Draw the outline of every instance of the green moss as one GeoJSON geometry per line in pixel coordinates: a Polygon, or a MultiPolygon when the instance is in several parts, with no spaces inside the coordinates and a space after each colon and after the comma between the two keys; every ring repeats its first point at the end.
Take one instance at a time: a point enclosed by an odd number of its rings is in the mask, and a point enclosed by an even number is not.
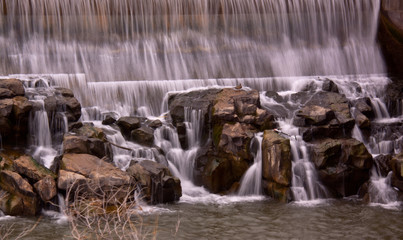
{"type": "Polygon", "coordinates": [[[213,127],[213,142],[216,147],[218,147],[223,129],[223,125],[215,124],[213,127]]]}
{"type": "Polygon", "coordinates": [[[34,158],[30,157],[30,159],[33,164],[37,170],[45,175],[50,175],[52,178],[56,179],[57,177],[54,173],[45,167],[39,164],[34,158]]]}

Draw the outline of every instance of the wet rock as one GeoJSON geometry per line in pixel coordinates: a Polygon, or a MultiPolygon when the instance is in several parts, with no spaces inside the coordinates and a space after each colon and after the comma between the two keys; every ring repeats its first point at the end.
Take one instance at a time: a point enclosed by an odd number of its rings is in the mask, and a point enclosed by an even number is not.
{"type": "Polygon", "coordinates": [[[4,99],[0,100],[0,117],[4,117],[6,118],[10,117],[11,114],[13,109],[13,104],[14,104],[12,100],[10,99],[4,99]]]}
{"type": "Polygon", "coordinates": [[[3,193],[5,198],[0,200],[0,204],[1,210],[7,214],[14,215],[34,216],[38,212],[39,208],[37,196],[33,189],[31,185],[17,173],[6,170],[0,171],[0,188],[8,193],[3,193]]]}
{"type": "Polygon", "coordinates": [[[374,162],[377,168],[378,174],[383,177],[386,177],[390,171],[392,171],[391,165],[392,155],[379,155],[374,158],[374,162]]]}
{"type": "Polygon", "coordinates": [[[4,88],[0,88],[0,99],[9,98],[15,97],[16,96],[14,92],[8,89],[4,88]]]}
{"type": "Polygon", "coordinates": [[[265,130],[262,143],[262,176],[264,180],[264,191],[270,196],[281,201],[285,202],[289,200],[289,189],[291,182],[291,172],[292,168],[291,157],[291,153],[290,140],[283,137],[271,130],[265,130]]]}
{"type": "Polygon", "coordinates": [[[273,114],[266,110],[257,108],[259,109],[256,110],[256,117],[255,117],[253,122],[252,123],[262,131],[269,129],[272,129],[276,127],[275,119],[273,114]]]}
{"type": "Polygon", "coordinates": [[[0,79],[0,88],[2,88],[7,89],[11,91],[16,95],[20,96],[24,96],[25,94],[25,90],[23,85],[21,81],[16,79],[0,79]]]}
{"type": "Polygon", "coordinates": [[[403,180],[403,153],[399,153],[401,154],[394,155],[390,161],[390,166],[393,172],[394,176],[396,176],[397,179],[402,180],[403,180]]]}
{"type": "Polygon", "coordinates": [[[79,174],[89,179],[90,183],[95,184],[96,187],[101,188],[112,186],[117,186],[130,185],[131,182],[130,177],[127,173],[122,171],[114,166],[110,163],[104,161],[95,156],[87,154],[64,154],[61,161],[60,170],[68,171],[79,174]]]}
{"type": "Polygon", "coordinates": [[[367,118],[372,119],[375,115],[375,114],[371,106],[371,100],[368,98],[362,98],[352,101],[352,105],[360,112],[366,116],[367,118]]]}
{"type": "Polygon", "coordinates": [[[271,98],[277,102],[279,103],[283,103],[284,102],[284,98],[277,93],[278,92],[272,91],[267,91],[265,95],[270,98],[271,98]]]}
{"type": "Polygon", "coordinates": [[[296,117],[305,119],[303,127],[304,126],[317,125],[322,125],[334,118],[334,112],[330,109],[315,105],[310,105],[304,107],[296,112],[296,117]]]}
{"type": "Polygon", "coordinates": [[[141,127],[141,123],[139,118],[135,117],[120,117],[116,123],[119,127],[122,133],[122,135],[126,137],[126,138],[130,138],[131,131],[141,127]]]}
{"type": "MultiPolygon", "coordinates": [[[[81,127],[72,129],[71,131],[76,134],[80,136],[83,136],[89,138],[94,138],[98,139],[102,141],[106,141],[107,140],[106,135],[102,129],[98,128],[93,126],[93,124],[86,124],[88,123],[84,124],[81,127]]],[[[81,125],[80,123],[79,125],[81,125]]]]}
{"type": "Polygon", "coordinates": [[[109,115],[106,115],[105,119],[102,121],[102,124],[105,125],[110,125],[116,122],[116,119],[109,115]]]}
{"type": "Polygon", "coordinates": [[[146,126],[143,126],[141,127],[131,131],[131,140],[141,145],[148,146],[152,146],[154,142],[154,131],[153,129],[146,126]]]}
{"type": "Polygon", "coordinates": [[[63,139],[63,153],[82,153],[94,155],[100,158],[102,158],[106,156],[110,158],[112,157],[111,154],[112,150],[111,150],[109,145],[103,141],[97,138],[89,138],[85,136],[70,135],[66,134],[63,139]]]}
{"type": "Polygon", "coordinates": [[[51,199],[57,195],[57,192],[55,179],[49,176],[47,176],[34,184],[34,187],[36,191],[42,200],[42,201],[46,202],[51,200],[51,199]]]}
{"type": "Polygon", "coordinates": [[[34,159],[30,156],[24,155],[14,160],[13,165],[14,169],[20,174],[34,181],[38,181],[46,177],[50,177],[54,179],[56,178],[56,175],[51,171],[45,167],[41,165],[34,159]]]}
{"type": "Polygon", "coordinates": [[[230,124],[226,123],[223,127],[218,145],[218,151],[222,152],[239,157],[245,159],[251,159],[249,148],[251,140],[254,136],[253,134],[257,131],[250,126],[245,124],[236,123],[234,124],[230,124]]]}
{"type": "MultiPolygon", "coordinates": [[[[207,159],[207,163],[206,163],[203,171],[202,180],[203,185],[212,193],[218,193],[226,191],[233,185],[236,180],[240,178],[238,175],[237,179],[232,173],[232,162],[227,158],[220,157],[214,156],[208,156],[207,159]]],[[[241,171],[245,172],[249,165],[245,164],[241,171]]]]}
{"type": "Polygon", "coordinates": [[[152,121],[151,120],[148,124],[148,127],[155,129],[161,127],[163,125],[161,121],[162,120],[157,119],[152,121]]]}
{"type": "Polygon", "coordinates": [[[168,103],[169,108],[171,117],[175,126],[177,123],[184,122],[185,118],[185,108],[193,110],[200,110],[204,115],[204,119],[208,121],[210,109],[213,103],[216,98],[217,93],[219,93],[222,89],[209,89],[205,90],[188,92],[188,93],[173,94],[169,96],[168,103]]]}
{"type": "Polygon", "coordinates": [[[353,117],[355,118],[356,124],[357,124],[359,128],[363,129],[368,128],[370,128],[371,124],[370,120],[363,114],[358,110],[356,108],[353,112],[353,117]]]}
{"type": "Polygon", "coordinates": [[[83,185],[87,183],[88,179],[84,176],[80,174],[69,171],[61,170],[60,169],[59,173],[57,185],[59,189],[66,190],[67,190],[74,186],[75,185],[83,185]]]}
{"type": "Polygon", "coordinates": [[[178,201],[182,195],[182,191],[180,183],[180,180],[172,175],[167,167],[153,161],[147,160],[142,161],[134,164],[128,168],[127,172],[136,179],[137,182],[141,185],[144,196],[150,203],[154,204],[165,203],[169,202],[178,201]]]}
{"type": "Polygon", "coordinates": [[[355,139],[325,139],[312,145],[311,151],[311,156],[314,163],[319,172],[319,176],[322,182],[332,191],[343,197],[357,194],[358,190],[362,184],[369,180],[370,172],[373,162],[372,156],[366,149],[364,144],[355,139]]]}
{"type": "Polygon", "coordinates": [[[323,82],[322,89],[324,91],[338,93],[339,93],[338,87],[332,80],[328,79],[327,79],[323,82]]]}
{"type": "Polygon", "coordinates": [[[56,88],[55,88],[57,96],[58,95],[60,95],[64,97],[74,97],[74,94],[72,90],[70,89],[58,87],[56,88]]]}

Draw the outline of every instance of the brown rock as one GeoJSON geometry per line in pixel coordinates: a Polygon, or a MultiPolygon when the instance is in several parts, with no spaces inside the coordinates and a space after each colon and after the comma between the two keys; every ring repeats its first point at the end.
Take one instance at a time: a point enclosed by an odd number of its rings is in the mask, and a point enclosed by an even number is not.
{"type": "Polygon", "coordinates": [[[64,154],[61,163],[61,170],[69,171],[83,175],[85,177],[90,179],[100,187],[107,186],[116,186],[129,185],[131,182],[130,176],[125,172],[122,171],[111,164],[104,161],[94,156],[86,154],[64,154]]]}
{"type": "Polygon", "coordinates": [[[0,88],[0,99],[8,98],[12,98],[12,97],[16,96],[14,92],[8,89],[4,88],[0,88]]]}
{"type": "Polygon", "coordinates": [[[143,193],[145,197],[150,203],[154,204],[171,202],[178,201],[182,194],[182,191],[179,178],[173,177],[168,168],[156,162],[148,160],[144,160],[134,164],[128,168],[127,172],[136,179],[137,182],[141,184],[143,193]]]}
{"type": "Polygon", "coordinates": [[[35,181],[38,181],[48,176],[54,179],[56,178],[56,175],[48,169],[41,165],[35,160],[31,157],[26,155],[18,158],[19,159],[14,160],[13,165],[15,169],[18,173],[27,177],[35,181]]]}
{"type": "Polygon", "coordinates": [[[286,187],[290,186],[291,182],[291,170],[292,166],[291,159],[291,153],[290,140],[283,137],[271,130],[266,130],[264,133],[262,145],[262,161],[263,179],[280,184],[286,187]]]}
{"type": "Polygon", "coordinates": [[[35,182],[34,187],[36,191],[44,202],[50,201],[51,199],[57,195],[56,183],[53,177],[47,176],[36,183],[35,182]]]}
{"type": "MultiPolygon", "coordinates": [[[[30,216],[36,215],[39,209],[37,197],[31,185],[17,173],[6,170],[0,171],[0,187],[9,193],[7,201],[11,206],[6,207],[1,210],[4,210],[6,214],[10,214],[30,216]]],[[[0,202],[0,206],[2,205],[0,202]]]]}
{"type": "Polygon", "coordinates": [[[23,85],[21,81],[16,79],[0,79],[0,88],[5,88],[11,91],[16,95],[23,96],[25,95],[25,90],[23,85]]]}
{"type": "Polygon", "coordinates": [[[64,190],[70,189],[73,185],[80,185],[85,184],[88,180],[86,177],[80,174],[68,171],[62,170],[60,170],[57,184],[58,188],[64,190]]]}

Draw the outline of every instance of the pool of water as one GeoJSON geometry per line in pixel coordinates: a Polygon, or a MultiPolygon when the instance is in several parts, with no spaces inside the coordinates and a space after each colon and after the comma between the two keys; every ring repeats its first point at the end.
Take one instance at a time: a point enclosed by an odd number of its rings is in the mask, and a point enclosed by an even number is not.
{"type": "MultiPolygon", "coordinates": [[[[351,199],[319,201],[284,204],[267,199],[238,201],[231,200],[211,203],[194,203],[183,201],[176,204],[164,205],[159,205],[155,207],[145,207],[142,215],[143,223],[142,231],[147,239],[152,238],[154,231],[157,235],[157,239],[276,239],[403,239],[403,229],[401,224],[403,217],[403,204],[377,205],[370,205],[351,199]],[[176,226],[179,222],[179,227],[176,233],[176,226]]],[[[69,226],[66,222],[62,223],[57,219],[43,216],[34,230],[22,239],[62,239],[71,236],[69,226]]],[[[12,239],[23,229],[33,225],[37,222],[37,218],[1,217],[0,225],[14,228],[14,233],[12,239]]]]}

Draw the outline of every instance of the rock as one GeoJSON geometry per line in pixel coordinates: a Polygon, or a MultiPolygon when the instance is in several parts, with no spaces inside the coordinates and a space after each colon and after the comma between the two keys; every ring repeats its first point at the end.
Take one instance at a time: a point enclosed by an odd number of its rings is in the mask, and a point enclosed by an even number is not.
{"type": "Polygon", "coordinates": [[[279,103],[283,103],[284,102],[284,98],[277,93],[278,92],[272,91],[267,91],[265,95],[270,98],[271,98],[277,102],[279,103]]]}
{"type": "Polygon", "coordinates": [[[151,128],[144,126],[141,127],[131,131],[131,140],[141,145],[150,146],[152,146],[154,143],[154,130],[151,128]]]}
{"type": "Polygon", "coordinates": [[[383,177],[386,177],[390,171],[392,171],[391,165],[392,155],[379,155],[374,158],[374,162],[377,168],[378,174],[383,177]]]}
{"type": "Polygon", "coordinates": [[[9,90],[13,92],[16,95],[20,96],[24,96],[25,94],[25,90],[23,85],[21,81],[16,79],[0,79],[0,88],[4,88],[9,90]]]}
{"type": "Polygon", "coordinates": [[[253,124],[262,131],[275,128],[276,126],[275,119],[273,115],[269,111],[262,109],[257,109],[256,112],[256,117],[254,118],[254,122],[251,123],[253,124]]]}
{"type": "Polygon", "coordinates": [[[100,158],[106,157],[111,158],[112,158],[111,154],[112,150],[111,150],[109,145],[108,145],[103,141],[97,138],[89,138],[85,136],[70,135],[66,134],[63,139],[63,153],[82,153],[94,155],[100,158]]]}
{"type": "Polygon", "coordinates": [[[371,100],[368,98],[362,98],[355,100],[352,102],[353,106],[354,107],[360,112],[366,116],[367,118],[372,119],[375,115],[375,114],[371,106],[371,100]]]}
{"type": "Polygon", "coordinates": [[[32,186],[24,179],[17,173],[6,170],[0,171],[0,188],[8,192],[7,197],[7,204],[0,203],[1,210],[8,214],[30,216],[34,216],[38,212],[39,208],[37,196],[33,190],[32,186]]]}
{"type": "Polygon", "coordinates": [[[179,178],[173,177],[168,168],[160,164],[153,161],[147,160],[142,161],[134,164],[128,168],[127,172],[136,179],[138,183],[142,186],[143,191],[142,191],[148,201],[153,204],[165,203],[169,202],[178,201],[182,194],[179,178]]]}
{"type": "Polygon", "coordinates": [[[403,153],[399,153],[401,154],[394,155],[390,161],[390,165],[394,175],[397,179],[402,180],[403,180],[403,153]]]}
{"type": "Polygon", "coordinates": [[[289,187],[291,183],[291,168],[292,166],[290,140],[283,137],[271,130],[265,130],[262,143],[262,175],[264,179],[268,181],[277,183],[285,187],[289,187]]]}
{"type": "Polygon", "coordinates": [[[358,110],[356,108],[353,112],[353,116],[355,119],[356,123],[358,126],[358,127],[362,129],[369,128],[371,127],[371,123],[369,119],[363,114],[358,110]]]}
{"type": "Polygon", "coordinates": [[[95,188],[96,187],[100,188],[113,186],[117,187],[125,185],[130,185],[131,182],[130,177],[127,173],[122,171],[111,164],[100,159],[98,157],[87,154],[64,154],[61,162],[60,169],[65,171],[69,171],[74,173],[79,174],[89,179],[91,184],[95,184],[95,188]]]}
{"type": "Polygon", "coordinates": [[[383,55],[387,65],[389,74],[393,76],[403,76],[403,71],[401,67],[403,64],[403,29],[402,12],[403,8],[400,0],[383,0],[381,3],[381,7],[379,23],[378,34],[378,40],[380,44],[383,55]]]}
{"type": "Polygon", "coordinates": [[[0,99],[9,98],[15,97],[16,96],[14,92],[8,89],[4,88],[0,88],[0,99]]]}
{"type": "Polygon", "coordinates": [[[36,183],[35,182],[34,187],[36,191],[39,195],[41,199],[45,202],[49,201],[54,197],[57,195],[56,183],[53,177],[47,176],[36,183]]]}
{"type": "Polygon", "coordinates": [[[204,119],[208,121],[209,118],[208,115],[211,109],[211,107],[215,100],[218,93],[222,91],[222,89],[208,89],[206,90],[194,91],[186,93],[174,94],[170,95],[168,100],[168,104],[171,117],[174,125],[184,122],[185,118],[185,108],[193,110],[200,110],[204,115],[204,119]]]}
{"type": "Polygon", "coordinates": [[[16,171],[20,174],[34,181],[38,181],[46,177],[50,177],[54,179],[56,178],[56,175],[48,169],[41,165],[35,160],[30,156],[25,155],[20,157],[15,160],[14,159],[13,165],[16,171]]]}
{"type": "MultiPolygon", "coordinates": [[[[334,111],[335,114],[338,121],[343,124],[353,120],[351,117],[350,110],[349,102],[345,96],[337,93],[331,92],[318,92],[305,104],[308,106],[315,105],[320,106],[325,108],[329,108],[334,111]]],[[[352,124],[354,125],[354,120],[352,124]]]]}
{"type": "Polygon", "coordinates": [[[106,115],[105,119],[102,121],[102,124],[105,125],[110,125],[116,122],[116,119],[109,115],[106,115]]]}
{"type": "Polygon", "coordinates": [[[316,167],[319,171],[320,180],[332,191],[343,197],[357,194],[358,190],[362,184],[369,180],[370,172],[373,162],[372,156],[366,149],[364,144],[355,139],[324,139],[317,143],[314,143],[311,148],[311,157],[316,167]]]}
{"type": "Polygon", "coordinates": [[[122,135],[126,137],[126,138],[130,138],[131,131],[141,127],[141,123],[139,118],[135,117],[121,117],[116,123],[119,127],[122,133],[122,135]]]}
{"type": "Polygon", "coordinates": [[[341,148],[342,146],[340,142],[336,140],[330,139],[326,139],[328,140],[321,141],[320,143],[313,146],[311,155],[316,167],[316,168],[320,169],[325,167],[328,166],[334,166],[338,164],[342,149],[341,148]]]}
{"type": "Polygon", "coordinates": [[[0,100],[0,117],[4,117],[6,118],[10,117],[11,114],[13,109],[13,101],[10,99],[4,99],[0,100]]]}
{"type": "Polygon", "coordinates": [[[249,149],[250,143],[253,137],[256,130],[251,127],[247,125],[238,123],[230,124],[226,123],[223,127],[218,145],[218,151],[222,152],[239,157],[243,159],[252,159],[249,149]]]}
{"type": "Polygon", "coordinates": [[[290,188],[287,186],[282,185],[275,182],[264,180],[262,182],[263,189],[265,194],[279,201],[284,203],[292,201],[291,192],[290,188]]]}
{"type": "Polygon", "coordinates": [[[83,185],[87,183],[88,179],[84,176],[80,174],[68,171],[62,170],[61,171],[60,169],[59,174],[57,185],[59,189],[66,190],[70,189],[73,185],[83,185]]]}
{"type": "Polygon", "coordinates": [[[323,125],[325,124],[335,117],[334,112],[330,109],[315,105],[310,105],[304,107],[296,112],[296,117],[305,119],[304,124],[303,126],[318,125],[323,125]]]}
{"type": "MultiPolygon", "coordinates": [[[[106,141],[107,140],[106,135],[102,129],[98,128],[93,126],[93,124],[86,124],[88,123],[84,124],[81,127],[72,129],[71,131],[76,134],[80,136],[83,136],[89,138],[94,138],[98,139],[102,141],[106,141]]],[[[79,125],[81,125],[80,123],[79,125]]]]}
{"type": "Polygon", "coordinates": [[[161,121],[162,120],[157,119],[156,120],[152,120],[149,124],[148,122],[148,127],[155,129],[161,127],[163,125],[161,121]]]}
{"type": "Polygon", "coordinates": [[[339,91],[337,86],[332,80],[328,79],[327,79],[323,82],[322,89],[324,91],[338,93],[339,93],[339,91]]]}
{"type": "MultiPolygon", "coordinates": [[[[234,177],[232,173],[232,169],[231,162],[228,158],[222,158],[214,156],[209,156],[204,168],[202,178],[202,183],[210,192],[215,193],[226,191],[233,185],[233,183],[237,181],[234,177]]],[[[245,164],[243,171],[247,170],[248,166],[249,165],[245,164]]]]}
{"type": "Polygon", "coordinates": [[[55,87],[56,93],[55,91],[56,95],[60,95],[64,97],[74,97],[74,94],[72,90],[70,89],[58,87],[56,89],[55,87]]]}

